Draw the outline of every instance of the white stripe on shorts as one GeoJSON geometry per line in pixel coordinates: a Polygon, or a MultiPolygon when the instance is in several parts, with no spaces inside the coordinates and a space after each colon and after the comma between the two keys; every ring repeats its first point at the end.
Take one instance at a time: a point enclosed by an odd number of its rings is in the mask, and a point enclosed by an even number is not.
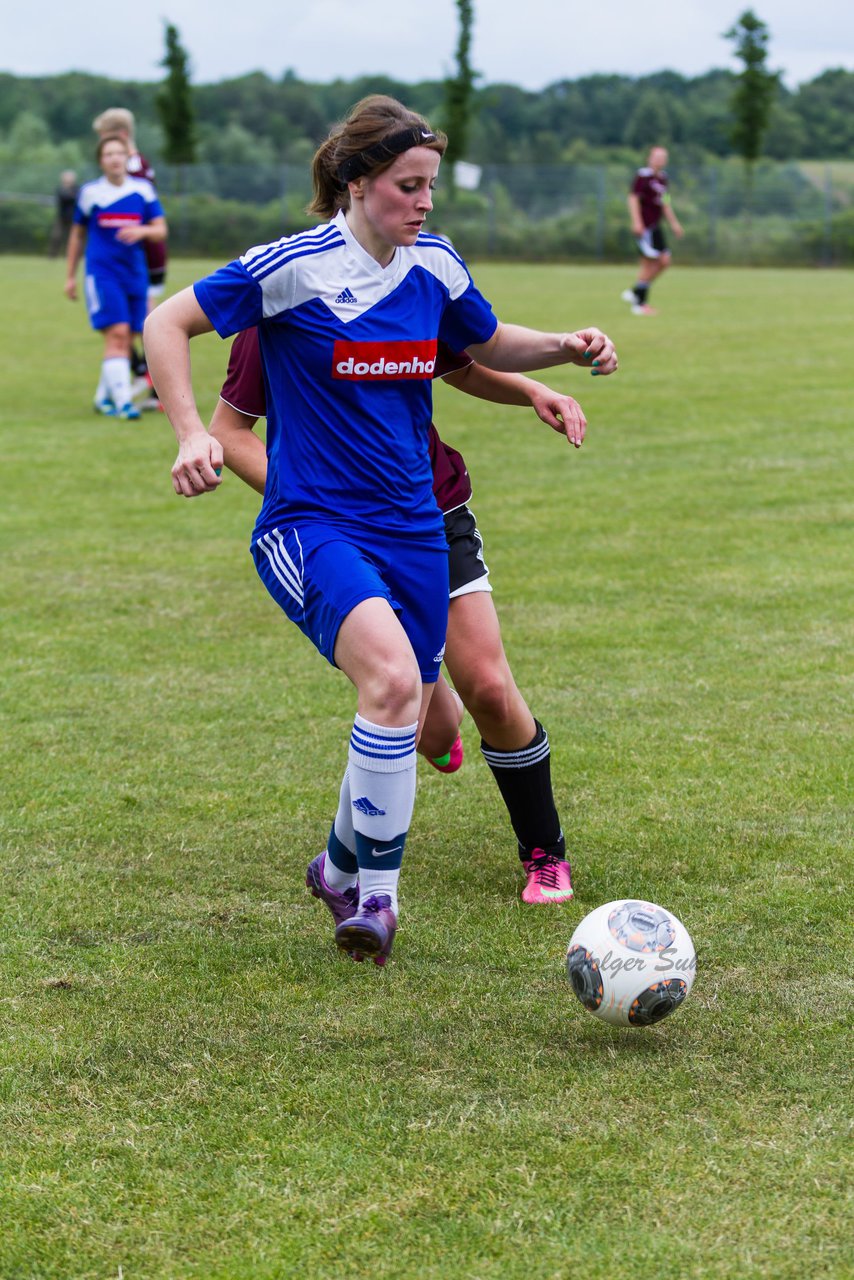
{"type": "Polygon", "coordinates": [[[263,535],[258,544],[267,557],[274,575],[291,597],[299,604],[300,608],[304,608],[303,578],[301,569],[298,569],[285,547],[283,537],[277,528],[270,533],[263,535]]]}
{"type": "Polygon", "coordinates": [[[90,316],[95,314],[101,307],[100,300],[94,276],[87,274],[85,277],[85,291],[87,306],[90,316]]]}

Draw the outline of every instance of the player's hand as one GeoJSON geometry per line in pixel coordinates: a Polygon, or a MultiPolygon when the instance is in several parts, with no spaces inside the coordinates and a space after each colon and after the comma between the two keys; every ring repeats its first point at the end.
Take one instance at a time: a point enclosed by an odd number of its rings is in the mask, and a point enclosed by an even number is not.
{"type": "Polygon", "coordinates": [[[220,473],[223,466],[223,452],[221,444],[205,430],[200,428],[181,443],[176,461],[171,471],[173,486],[176,494],[191,498],[216,489],[223,482],[220,473]]]}
{"type": "Polygon", "coordinates": [[[618,369],[618,360],[616,351],[610,338],[595,327],[563,335],[562,345],[567,352],[567,362],[590,368],[594,376],[611,374],[618,369]]]}
{"type": "Polygon", "coordinates": [[[75,277],[70,277],[65,281],[64,290],[65,294],[69,300],[75,301],[77,298],[77,286],[75,277]]]}
{"type": "Polygon", "coordinates": [[[540,419],[558,433],[566,436],[569,443],[579,448],[585,439],[587,422],[581,407],[574,398],[543,387],[542,392],[537,391],[532,396],[532,406],[540,419]]]}
{"type": "Polygon", "coordinates": [[[134,244],[142,240],[146,237],[146,231],[144,227],[140,226],[129,225],[120,228],[116,233],[116,239],[123,244],[134,244]]]}

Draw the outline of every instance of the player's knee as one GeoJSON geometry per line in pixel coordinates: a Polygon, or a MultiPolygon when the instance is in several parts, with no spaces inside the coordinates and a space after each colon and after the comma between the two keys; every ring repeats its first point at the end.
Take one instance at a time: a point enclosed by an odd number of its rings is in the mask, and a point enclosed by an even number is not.
{"type": "Polygon", "coordinates": [[[486,717],[493,721],[502,722],[508,720],[512,712],[514,688],[512,680],[507,672],[497,668],[490,668],[476,672],[463,689],[458,685],[458,691],[461,695],[466,706],[475,718],[479,716],[486,717]]]}
{"type": "Polygon", "coordinates": [[[421,676],[414,659],[392,657],[386,661],[362,691],[364,699],[369,700],[372,709],[367,716],[381,723],[414,722],[418,717],[421,700],[421,676]]]}

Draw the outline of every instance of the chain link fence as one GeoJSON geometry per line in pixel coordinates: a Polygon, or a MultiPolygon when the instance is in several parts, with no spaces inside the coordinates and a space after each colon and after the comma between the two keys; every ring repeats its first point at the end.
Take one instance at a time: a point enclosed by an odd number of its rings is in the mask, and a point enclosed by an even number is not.
{"type": "MultiPolygon", "coordinates": [[[[679,246],[680,263],[774,265],[851,265],[854,261],[854,166],[844,163],[760,163],[750,180],[741,161],[730,160],[701,167],[671,169],[672,203],[687,233],[679,246]]],[[[451,192],[446,182],[437,192],[430,227],[449,236],[465,257],[520,261],[623,261],[634,253],[625,198],[632,175],[623,164],[467,166],[468,187],[451,192]]],[[[158,166],[158,187],[170,226],[170,254],[227,260],[253,245],[299,231],[317,221],[304,213],[311,194],[309,172],[304,166],[237,165],[158,166]]],[[[0,252],[46,253],[50,242],[58,172],[43,166],[0,166],[0,252]]],[[[81,181],[96,176],[94,171],[78,175],[81,181]]]]}

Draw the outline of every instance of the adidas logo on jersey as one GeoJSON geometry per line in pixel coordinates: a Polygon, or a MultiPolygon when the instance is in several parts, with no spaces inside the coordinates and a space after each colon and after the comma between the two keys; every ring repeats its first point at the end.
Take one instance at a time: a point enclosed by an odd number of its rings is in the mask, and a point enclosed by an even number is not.
{"type": "Polygon", "coordinates": [[[431,379],[435,370],[437,346],[436,339],[375,342],[352,342],[340,340],[334,343],[332,374],[334,379],[361,380],[417,379],[431,379]]]}
{"type": "Polygon", "coordinates": [[[386,811],[376,807],[366,795],[352,802],[353,807],[365,816],[384,816],[386,811]]]}
{"type": "Polygon", "coordinates": [[[335,299],[335,304],[357,304],[357,299],[347,286],[343,290],[335,299]]]}

